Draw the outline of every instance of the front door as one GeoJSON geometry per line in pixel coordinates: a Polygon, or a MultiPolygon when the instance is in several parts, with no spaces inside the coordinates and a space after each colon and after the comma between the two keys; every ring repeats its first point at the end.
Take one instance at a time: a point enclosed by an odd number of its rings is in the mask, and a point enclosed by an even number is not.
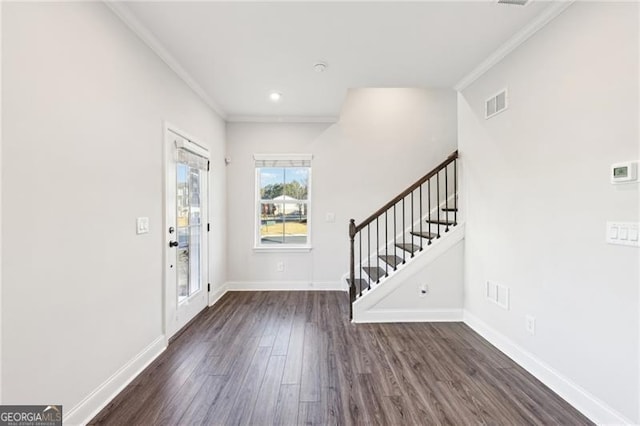
{"type": "Polygon", "coordinates": [[[166,145],[167,153],[166,199],[165,278],[166,326],[167,338],[172,336],[208,305],[208,301],[207,222],[209,160],[208,150],[168,128],[166,145]]]}

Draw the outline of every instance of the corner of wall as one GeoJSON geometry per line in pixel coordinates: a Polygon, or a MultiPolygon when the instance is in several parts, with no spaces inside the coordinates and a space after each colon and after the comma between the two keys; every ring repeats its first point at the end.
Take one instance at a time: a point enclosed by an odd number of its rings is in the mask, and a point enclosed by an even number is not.
{"type": "Polygon", "coordinates": [[[214,305],[225,295],[228,290],[227,289],[227,285],[226,281],[225,283],[216,288],[215,286],[209,295],[209,301],[208,306],[210,307],[214,305]]]}

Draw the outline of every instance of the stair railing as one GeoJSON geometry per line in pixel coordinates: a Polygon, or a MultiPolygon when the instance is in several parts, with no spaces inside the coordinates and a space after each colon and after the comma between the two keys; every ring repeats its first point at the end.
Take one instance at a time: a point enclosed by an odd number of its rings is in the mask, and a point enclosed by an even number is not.
{"type": "Polygon", "coordinates": [[[352,218],[349,224],[350,252],[349,279],[348,278],[350,301],[350,318],[352,318],[352,304],[365,290],[370,290],[372,281],[379,283],[381,278],[389,276],[389,266],[394,272],[400,264],[406,263],[407,252],[411,253],[411,257],[424,249],[424,240],[427,240],[426,246],[432,244],[432,239],[441,238],[440,226],[445,226],[445,232],[449,232],[449,226],[457,226],[457,166],[458,152],[457,150],[432,170],[357,225],[352,218]],[[389,254],[389,215],[393,216],[392,238],[393,248],[392,255],[389,254]],[[369,266],[366,279],[363,279],[363,249],[366,250],[365,258],[369,266]],[[427,209],[426,232],[423,230],[423,208],[427,209]],[[359,274],[356,278],[356,240],[359,264],[359,274]],[[453,168],[453,183],[449,184],[449,168],[453,168]],[[380,269],[380,258],[384,255],[384,269],[380,269]],[[440,218],[441,204],[444,208],[444,221],[440,218]],[[384,250],[381,254],[380,240],[384,240],[384,250]],[[397,251],[399,243],[402,247],[400,259],[397,251]],[[449,222],[449,214],[452,210],[454,220],[449,222]],[[432,233],[432,223],[436,223],[436,232],[432,233]],[[432,205],[435,209],[435,221],[432,217],[432,205]],[[410,228],[405,228],[406,220],[410,220],[410,228]],[[449,202],[450,192],[453,197],[451,206],[449,202]],[[407,229],[411,236],[407,244],[407,229]],[[423,187],[425,187],[426,197],[423,197],[423,187]],[[375,255],[375,267],[371,260],[375,255]],[[439,177],[444,174],[444,183],[439,177]],[[413,216],[418,216],[417,225],[413,216]],[[401,227],[400,233],[397,232],[397,226],[401,227]],[[372,242],[376,244],[372,252],[372,242]],[[441,199],[441,190],[445,198],[441,199]],[[414,244],[418,238],[419,245],[414,244]],[[374,237],[372,241],[372,226],[374,237]],[[365,239],[367,244],[362,246],[365,239]],[[433,193],[432,186],[436,187],[433,193]]]}

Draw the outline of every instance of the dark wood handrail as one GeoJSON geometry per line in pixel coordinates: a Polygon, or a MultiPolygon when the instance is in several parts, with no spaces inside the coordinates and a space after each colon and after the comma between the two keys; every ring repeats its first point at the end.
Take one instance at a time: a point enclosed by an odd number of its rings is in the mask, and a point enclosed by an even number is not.
{"type": "Polygon", "coordinates": [[[458,158],[458,151],[456,150],[441,163],[428,173],[391,200],[359,224],[350,227],[350,236],[355,236],[355,234],[363,229],[386,211],[391,208],[400,201],[442,170],[448,165],[458,158]]]}

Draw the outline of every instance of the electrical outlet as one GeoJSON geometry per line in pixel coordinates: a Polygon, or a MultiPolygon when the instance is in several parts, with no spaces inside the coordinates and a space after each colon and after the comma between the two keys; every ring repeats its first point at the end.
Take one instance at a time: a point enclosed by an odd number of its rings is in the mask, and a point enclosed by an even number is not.
{"type": "Polygon", "coordinates": [[[536,320],[535,317],[531,316],[532,315],[527,315],[526,318],[526,329],[529,334],[534,335],[535,335],[535,324],[536,320]]]}
{"type": "Polygon", "coordinates": [[[285,268],[284,263],[283,261],[279,261],[278,263],[277,261],[276,270],[278,272],[284,272],[285,268]]]}

